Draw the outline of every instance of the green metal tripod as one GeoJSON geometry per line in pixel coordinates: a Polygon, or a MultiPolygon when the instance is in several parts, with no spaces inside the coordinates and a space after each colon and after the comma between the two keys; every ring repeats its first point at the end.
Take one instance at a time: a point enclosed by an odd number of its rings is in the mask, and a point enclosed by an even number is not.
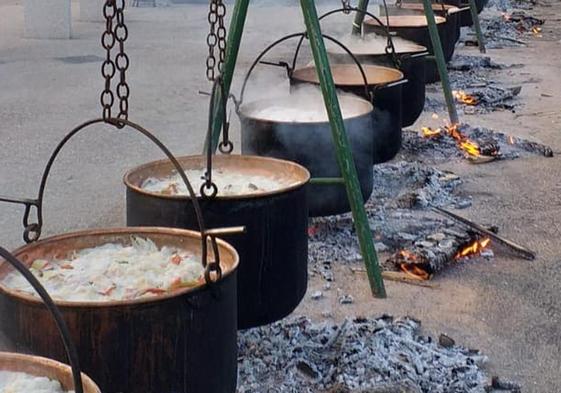
{"type": "MultiPolygon", "coordinates": [[[[300,0],[300,5],[303,15],[325,104],[331,125],[333,141],[335,146],[336,156],[352,211],[353,218],[372,293],[376,296],[382,298],[386,297],[385,289],[370,227],[368,222],[357,174],[345,128],[336,90],[323,39],[314,0],[300,0]]],[[[229,95],[232,80],[243,32],[249,4],[249,0],[236,0],[231,19],[226,48],[225,62],[222,71],[222,77],[225,95],[229,95]]],[[[211,140],[205,143],[212,143],[213,151],[217,147],[223,120],[221,105],[214,105],[215,109],[211,140]]],[[[220,103],[221,95],[217,94],[216,103],[220,103]]]]}

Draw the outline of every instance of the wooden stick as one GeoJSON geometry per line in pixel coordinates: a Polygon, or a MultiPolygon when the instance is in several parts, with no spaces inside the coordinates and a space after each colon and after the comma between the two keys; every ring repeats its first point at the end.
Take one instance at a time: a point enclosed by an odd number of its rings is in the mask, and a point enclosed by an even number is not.
{"type": "MultiPolygon", "coordinates": [[[[433,284],[419,278],[417,279],[413,277],[402,272],[390,271],[382,271],[382,277],[386,280],[417,286],[433,289],[437,289],[438,285],[433,284]]],[[[350,269],[353,273],[358,272],[365,273],[367,271],[363,268],[355,268],[351,267],[350,269]]]]}
{"type": "Polygon", "coordinates": [[[483,227],[478,224],[444,209],[439,207],[432,207],[432,210],[440,214],[448,217],[456,221],[469,227],[477,232],[488,236],[495,241],[515,251],[518,255],[527,260],[534,260],[536,256],[534,252],[526,248],[500,236],[493,232],[483,227]]]}
{"type": "Polygon", "coordinates": [[[495,38],[501,39],[516,43],[526,46],[529,45],[525,42],[520,40],[514,39],[509,37],[496,35],[495,38]]]}

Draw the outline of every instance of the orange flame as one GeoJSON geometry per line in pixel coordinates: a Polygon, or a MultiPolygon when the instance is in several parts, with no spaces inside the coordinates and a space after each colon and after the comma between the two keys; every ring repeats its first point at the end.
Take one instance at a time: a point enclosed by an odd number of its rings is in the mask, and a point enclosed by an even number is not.
{"type": "Polygon", "coordinates": [[[458,101],[467,105],[474,106],[478,104],[478,101],[476,97],[472,96],[461,90],[457,91],[455,90],[452,92],[457,101],[458,101]]]}
{"type": "Polygon", "coordinates": [[[470,244],[466,246],[462,249],[456,254],[455,259],[459,259],[474,255],[479,255],[482,251],[488,247],[491,241],[489,237],[484,238],[475,240],[470,244]]]}
{"type": "Polygon", "coordinates": [[[432,128],[428,127],[422,127],[421,132],[422,130],[422,136],[426,138],[430,138],[440,136],[442,135],[442,131],[440,128],[436,129],[433,130],[432,128]]]}
{"type": "Polygon", "coordinates": [[[534,26],[531,30],[534,36],[538,37],[542,37],[541,31],[543,30],[540,27],[534,26]]]}
{"type": "Polygon", "coordinates": [[[516,144],[516,141],[513,136],[508,136],[507,140],[509,144],[513,144],[512,145],[516,144]]]}
{"type": "Polygon", "coordinates": [[[416,264],[411,264],[404,263],[400,264],[400,269],[405,273],[412,278],[419,280],[429,280],[431,276],[430,275],[429,273],[416,264]]]}
{"type": "Polygon", "coordinates": [[[459,131],[457,123],[449,126],[446,126],[446,129],[449,135],[455,139],[459,148],[465,152],[468,156],[473,157],[477,157],[481,155],[480,147],[476,142],[469,139],[459,131]]]}
{"type": "Polygon", "coordinates": [[[468,139],[466,139],[466,140],[459,143],[460,148],[465,151],[468,155],[472,157],[476,157],[480,156],[480,149],[477,143],[474,142],[468,139]]]}

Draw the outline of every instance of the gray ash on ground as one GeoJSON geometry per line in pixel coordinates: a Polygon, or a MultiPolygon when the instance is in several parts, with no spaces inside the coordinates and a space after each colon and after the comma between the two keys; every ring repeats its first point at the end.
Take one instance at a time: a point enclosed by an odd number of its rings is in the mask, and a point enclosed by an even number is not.
{"type": "MultiPolygon", "coordinates": [[[[515,100],[521,90],[521,86],[506,86],[496,80],[499,71],[509,68],[516,67],[516,65],[509,66],[493,62],[489,56],[455,55],[448,65],[450,83],[453,90],[461,91],[477,100],[474,105],[469,105],[456,100],[456,105],[459,113],[472,114],[479,114],[492,112],[498,110],[514,110],[519,103],[515,100]]],[[[429,88],[429,91],[433,90],[436,94],[431,94],[425,105],[425,110],[435,112],[441,112],[445,110],[445,102],[438,82],[434,87],[429,88]]]]}
{"type": "MultiPolygon", "coordinates": [[[[456,141],[452,138],[444,134],[439,136],[429,138],[422,136],[420,132],[405,131],[403,135],[402,151],[399,154],[400,159],[411,161],[417,161],[427,163],[436,163],[449,160],[454,158],[459,159],[463,159],[465,153],[457,147],[456,141]]],[[[553,157],[553,150],[548,146],[521,138],[508,135],[502,132],[496,131],[483,127],[474,127],[468,124],[463,124],[458,128],[466,137],[480,144],[492,144],[499,147],[500,155],[496,159],[515,159],[521,157],[533,155],[548,157],[553,157]]]]}
{"type": "MultiPolygon", "coordinates": [[[[496,9],[486,9],[480,15],[482,31],[484,35],[485,43],[486,47],[496,49],[514,47],[522,47],[527,46],[528,40],[539,36],[539,31],[534,31],[534,28],[540,28],[546,21],[536,18],[521,10],[512,11],[512,8],[500,8],[508,11],[506,12],[501,12],[496,9]]],[[[475,34],[471,33],[469,38],[464,39],[464,45],[477,45],[473,38],[475,34]]]]}
{"type": "MultiPolygon", "coordinates": [[[[239,379],[238,393],[368,393],[396,392],[415,393],[476,393],[493,392],[493,386],[507,386],[507,382],[498,378],[488,378],[484,370],[487,358],[478,351],[456,345],[454,340],[442,335],[440,340],[420,335],[420,322],[410,318],[395,319],[388,316],[377,318],[361,318],[347,319],[341,324],[324,323],[316,324],[304,317],[278,322],[272,325],[240,332],[238,341],[239,349],[238,361],[239,379]]],[[[509,382],[511,388],[502,393],[519,392],[520,388],[515,384],[509,382]]]]}
{"type": "MultiPolygon", "coordinates": [[[[437,234],[445,230],[451,231],[444,238],[456,242],[456,234],[466,233],[449,219],[438,216],[426,209],[430,206],[449,206],[457,208],[465,208],[471,205],[471,198],[462,194],[458,187],[463,183],[458,176],[450,172],[443,171],[414,162],[399,161],[374,166],[374,192],[365,205],[370,226],[375,236],[375,246],[379,252],[393,252],[412,245],[416,242],[432,234],[437,234]]],[[[349,213],[341,215],[311,219],[309,233],[309,263],[311,275],[319,275],[327,281],[333,281],[332,264],[361,261],[360,249],[350,212],[349,213]]],[[[395,270],[395,266],[387,265],[386,270],[395,270]]]]}

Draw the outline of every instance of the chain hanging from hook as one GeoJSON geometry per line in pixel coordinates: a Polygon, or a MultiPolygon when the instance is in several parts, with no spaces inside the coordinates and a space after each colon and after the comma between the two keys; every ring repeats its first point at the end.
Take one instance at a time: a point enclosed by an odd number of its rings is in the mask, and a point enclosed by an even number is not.
{"type": "Polygon", "coordinates": [[[226,7],[223,0],[210,0],[210,6],[208,15],[209,31],[207,38],[208,54],[206,62],[206,74],[208,81],[213,82],[216,78],[216,72],[221,73],[225,59],[226,47],[226,28],[225,23],[226,7]],[[215,54],[216,47],[218,47],[218,62],[215,55],[215,54]]]}
{"type": "MultiPolygon", "coordinates": [[[[119,112],[117,118],[127,120],[128,116],[130,89],[126,79],[126,73],[130,64],[129,58],[125,51],[124,44],[128,37],[128,30],[124,18],[125,0],[106,0],[103,9],[103,13],[106,23],[106,28],[102,35],[101,40],[102,45],[106,52],[106,57],[102,65],[101,72],[105,81],[105,85],[100,97],[103,119],[108,122],[112,117],[112,108],[115,101],[115,93],[112,89],[112,78],[119,72],[119,81],[116,86],[116,95],[119,101],[119,112]],[[118,43],[118,52],[113,60],[112,51],[118,43]]],[[[123,125],[117,125],[121,129],[123,125]]]]}
{"type": "Polygon", "coordinates": [[[351,10],[351,1],[349,0],[341,0],[342,6],[342,8],[346,11],[342,11],[346,14],[350,14],[351,10]]]}

